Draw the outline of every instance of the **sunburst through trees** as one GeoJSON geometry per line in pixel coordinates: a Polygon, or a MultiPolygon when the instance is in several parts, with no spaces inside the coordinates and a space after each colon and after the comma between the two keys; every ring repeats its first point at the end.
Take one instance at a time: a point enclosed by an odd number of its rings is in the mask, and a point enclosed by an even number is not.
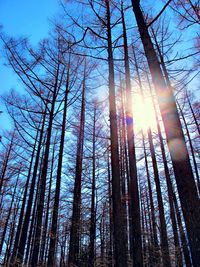
{"type": "Polygon", "coordinates": [[[199,66],[198,30],[199,26],[199,1],[158,1],[158,6],[152,1],[126,0],[76,0],[61,2],[61,16],[55,18],[48,38],[40,41],[34,48],[28,39],[11,37],[1,32],[1,41],[3,45],[3,55],[7,65],[18,79],[15,88],[1,95],[4,112],[11,121],[10,131],[4,130],[4,124],[1,127],[0,168],[0,266],[101,267],[200,267],[200,174],[199,145],[200,123],[199,102],[197,98],[199,66]],[[187,33],[190,39],[189,46],[186,39],[187,33]],[[179,36],[173,34],[174,28],[178,32],[179,36]]]}

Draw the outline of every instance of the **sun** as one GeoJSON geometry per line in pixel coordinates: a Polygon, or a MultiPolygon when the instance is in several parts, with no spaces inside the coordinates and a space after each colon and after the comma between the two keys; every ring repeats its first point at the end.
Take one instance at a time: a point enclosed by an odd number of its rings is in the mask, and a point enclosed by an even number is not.
{"type": "Polygon", "coordinates": [[[133,116],[134,128],[136,132],[136,133],[141,131],[141,129],[144,133],[147,132],[148,128],[151,128],[152,130],[156,130],[156,119],[152,98],[150,97],[143,98],[142,96],[138,94],[133,97],[133,116]]]}

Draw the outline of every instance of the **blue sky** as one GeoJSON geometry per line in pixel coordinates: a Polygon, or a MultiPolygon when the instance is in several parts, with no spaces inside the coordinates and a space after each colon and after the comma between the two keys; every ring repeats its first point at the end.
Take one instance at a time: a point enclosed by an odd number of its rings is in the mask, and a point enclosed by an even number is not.
{"type": "MultiPolygon", "coordinates": [[[[50,20],[57,16],[58,16],[60,8],[59,0],[0,0],[0,23],[3,27],[3,32],[10,36],[15,37],[25,36],[28,37],[32,45],[37,45],[38,41],[48,36],[48,33],[51,27],[50,20]]],[[[1,42],[0,45],[0,95],[8,91],[12,88],[14,88],[20,91],[20,84],[15,74],[9,69],[4,66],[4,60],[1,54],[1,42]]],[[[191,29],[184,31],[184,39],[187,40],[183,45],[182,43],[180,51],[182,52],[186,51],[185,54],[187,53],[186,48],[193,46],[191,39],[191,29]]],[[[5,114],[0,114],[0,129],[10,125],[7,120],[9,119],[5,114]]],[[[163,4],[161,0],[154,7],[154,12],[156,9],[156,14],[160,10],[163,4]]],[[[172,22],[171,25],[172,31],[175,35],[179,33],[174,26],[172,22]]],[[[72,0],[70,5],[73,7],[73,0],[72,0]]],[[[4,109],[1,105],[0,110],[4,109]]],[[[168,13],[168,19],[170,17],[168,13]]],[[[143,6],[145,2],[144,0],[143,6]]]]}
{"type": "Polygon", "coordinates": [[[16,36],[24,35],[29,36],[32,42],[36,42],[40,39],[47,35],[49,26],[48,23],[48,18],[52,18],[58,11],[59,7],[59,0],[28,0],[30,1],[24,0],[0,0],[0,22],[4,27],[4,31],[8,34],[16,36]]]}
{"type": "MultiPolygon", "coordinates": [[[[0,23],[3,27],[3,32],[10,36],[15,37],[25,36],[29,38],[32,44],[35,45],[43,38],[47,37],[50,26],[49,20],[53,18],[58,13],[59,9],[59,0],[4,0],[0,0],[0,23]]],[[[12,88],[21,89],[16,87],[17,81],[18,81],[12,70],[4,66],[4,59],[0,55],[0,80],[1,84],[0,89],[0,94],[6,92],[12,88]]],[[[0,125],[8,126],[7,117],[3,113],[0,117],[0,125]]],[[[0,43],[0,50],[2,47],[0,43]]]]}

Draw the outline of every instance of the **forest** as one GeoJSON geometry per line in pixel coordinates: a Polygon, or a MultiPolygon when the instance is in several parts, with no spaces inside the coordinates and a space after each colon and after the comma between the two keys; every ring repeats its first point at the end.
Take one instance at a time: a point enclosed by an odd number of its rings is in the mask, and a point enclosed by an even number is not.
{"type": "Polygon", "coordinates": [[[23,266],[76,267],[200,267],[200,100],[199,96],[200,60],[200,0],[160,0],[156,1],[128,0],[62,0],[60,4],[60,15],[49,21],[50,29],[49,35],[34,46],[28,37],[11,36],[5,32],[3,26],[0,30],[1,57],[18,82],[1,95],[0,117],[6,114],[10,129],[5,129],[4,125],[0,125],[0,266],[13,267],[23,266]]]}

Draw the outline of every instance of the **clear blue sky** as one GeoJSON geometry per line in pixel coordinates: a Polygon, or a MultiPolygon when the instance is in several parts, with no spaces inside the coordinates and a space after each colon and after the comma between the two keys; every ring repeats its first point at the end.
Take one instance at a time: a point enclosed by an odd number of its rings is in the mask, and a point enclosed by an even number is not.
{"type": "MultiPolygon", "coordinates": [[[[59,11],[59,0],[4,0],[0,0],[0,23],[3,27],[3,32],[10,36],[15,37],[25,36],[29,38],[32,44],[35,45],[43,38],[47,37],[49,29],[49,19],[52,19],[59,11]]],[[[13,72],[9,69],[4,66],[4,59],[0,55],[0,94],[5,92],[12,88],[21,89],[16,87],[17,79],[13,72]]],[[[7,118],[4,114],[0,116],[0,128],[2,128],[1,126],[10,125],[6,122],[7,118]]],[[[0,50],[2,47],[0,43],[0,50]]]]}
{"type": "MultiPolygon", "coordinates": [[[[51,26],[49,20],[55,17],[59,14],[60,6],[59,4],[60,0],[0,0],[0,23],[3,27],[3,32],[10,36],[15,37],[25,36],[29,38],[30,42],[35,45],[42,39],[48,36],[48,33],[51,26]]],[[[3,66],[4,60],[1,54],[1,42],[0,44],[0,95],[9,90],[13,88],[20,90],[20,84],[12,70],[7,68],[3,66]]],[[[182,45],[180,51],[186,50],[187,48],[192,46],[191,41],[191,31],[189,30],[184,32],[184,38],[189,40],[182,45]]],[[[10,124],[6,121],[8,120],[5,114],[0,114],[0,130],[10,124]]],[[[162,1],[159,1],[154,8],[158,12],[163,4],[162,5],[162,1]]],[[[174,28],[173,32],[176,33],[176,28],[174,28]]],[[[171,23],[171,27],[174,27],[173,23],[171,23]]],[[[0,105],[0,110],[4,109],[0,105]]]]}
{"type": "Polygon", "coordinates": [[[31,38],[31,42],[36,42],[40,39],[47,35],[48,31],[48,18],[52,18],[58,12],[59,4],[59,0],[28,0],[30,1],[24,0],[0,0],[0,22],[4,27],[4,31],[8,34],[16,36],[25,35],[31,38]]]}

